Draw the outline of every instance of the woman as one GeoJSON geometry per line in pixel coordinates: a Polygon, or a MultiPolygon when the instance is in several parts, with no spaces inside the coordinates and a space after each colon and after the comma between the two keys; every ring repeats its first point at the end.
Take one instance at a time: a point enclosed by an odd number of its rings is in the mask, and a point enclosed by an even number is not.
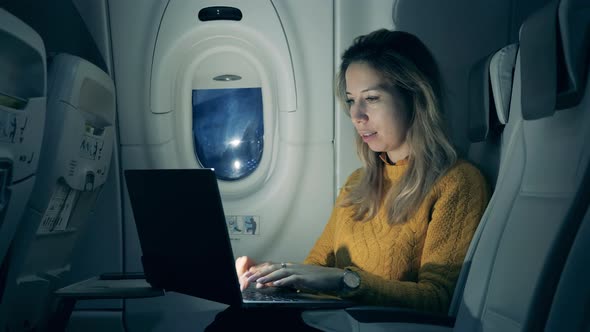
{"type": "Polygon", "coordinates": [[[399,31],[379,30],[356,39],[352,46],[344,52],[337,81],[337,96],[343,101],[357,133],[356,147],[363,166],[350,175],[337,200],[331,216],[322,234],[303,263],[256,263],[248,257],[239,257],[236,263],[242,289],[255,282],[257,287],[286,286],[332,294],[366,305],[397,306],[442,313],[448,310],[458,275],[469,244],[489,199],[488,187],[481,173],[468,162],[460,160],[445,134],[441,117],[441,85],[435,61],[428,50],[415,36],[399,31]]]}

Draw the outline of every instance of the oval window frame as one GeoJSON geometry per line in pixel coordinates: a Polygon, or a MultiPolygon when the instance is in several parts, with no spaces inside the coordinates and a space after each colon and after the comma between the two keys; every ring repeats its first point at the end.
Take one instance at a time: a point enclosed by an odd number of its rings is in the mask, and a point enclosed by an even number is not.
{"type": "MultiPolygon", "coordinates": [[[[264,106],[262,102],[262,87],[225,87],[213,89],[193,89],[192,98],[192,123],[193,141],[196,157],[202,167],[219,167],[220,171],[216,173],[218,179],[229,182],[240,181],[251,175],[259,166],[264,154],[264,106]],[[228,98],[230,102],[219,105],[214,105],[212,110],[204,110],[205,114],[195,119],[199,111],[199,105],[211,101],[206,99],[212,95],[217,99],[222,98],[228,98]],[[206,121],[212,117],[215,125],[220,125],[219,131],[212,131],[208,130],[206,135],[200,135],[196,127],[198,122],[206,121]],[[246,128],[231,124],[239,120],[245,120],[247,124],[246,128]],[[221,157],[220,162],[212,162],[213,157],[221,157]],[[245,100],[240,98],[245,98],[253,104],[248,108],[245,100]],[[216,151],[205,148],[211,143],[216,151]],[[202,140],[208,143],[207,146],[199,144],[202,140]],[[204,100],[198,100],[199,92],[204,100]],[[210,165],[205,165],[205,161],[209,161],[210,165]],[[229,129],[235,129],[230,134],[229,129]],[[242,140],[245,136],[250,139],[242,140]],[[254,133],[249,129],[254,128],[254,133]],[[226,157],[230,157],[229,161],[226,157]]],[[[199,128],[207,127],[207,123],[199,123],[199,128]]]]}
{"type": "MultiPolygon", "coordinates": [[[[271,68],[267,69],[259,59],[264,59],[266,53],[241,39],[228,36],[218,36],[195,43],[182,57],[186,60],[178,66],[175,83],[171,88],[175,90],[176,107],[174,112],[176,128],[180,131],[178,137],[182,137],[176,145],[177,149],[177,155],[183,159],[182,164],[201,165],[195,153],[192,130],[192,90],[209,86],[220,86],[214,83],[210,85],[195,83],[197,68],[206,59],[210,57],[218,57],[222,54],[232,54],[248,62],[257,74],[262,94],[264,136],[263,155],[257,168],[248,176],[237,181],[230,181],[218,180],[220,191],[225,198],[232,199],[240,199],[262,189],[263,185],[271,176],[277,153],[274,149],[278,142],[278,106],[277,97],[279,93],[278,89],[271,84],[272,80],[271,72],[274,68],[272,60],[267,62],[271,68]]],[[[200,77],[208,83],[215,82],[212,78],[218,75],[203,75],[200,77]]],[[[243,77],[247,76],[238,74],[243,77]]]]}

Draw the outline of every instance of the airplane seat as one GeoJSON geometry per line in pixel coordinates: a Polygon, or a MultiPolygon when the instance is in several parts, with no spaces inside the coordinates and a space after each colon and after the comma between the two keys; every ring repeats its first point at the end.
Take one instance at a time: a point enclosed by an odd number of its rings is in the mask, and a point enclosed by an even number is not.
{"type": "Polygon", "coordinates": [[[47,78],[45,45],[40,36],[29,26],[0,7],[0,87],[0,261],[2,265],[0,269],[0,300],[3,293],[7,268],[10,263],[9,256],[12,240],[15,235],[34,185],[36,178],[43,135],[46,107],[46,90],[47,78]]]}
{"type": "MultiPolygon", "coordinates": [[[[496,188],[478,231],[480,235],[473,252],[467,277],[455,321],[437,320],[425,313],[422,317],[416,317],[416,313],[396,308],[355,307],[344,310],[349,315],[329,316],[329,312],[304,313],[304,318],[310,325],[332,331],[325,319],[337,317],[347,325],[346,329],[353,331],[393,330],[398,331],[477,331],[481,330],[504,331],[520,331],[534,324],[537,296],[538,292],[553,293],[553,288],[539,289],[547,275],[544,266],[552,251],[563,244],[562,232],[573,221],[569,213],[579,207],[577,196],[584,186],[580,185],[581,176],[588,169],[589,149],[583,144],[589,140],[590,128],[590,115],[583,111],[587,104],[575,105],[574,92],[557,90],[557,77],[580,76],[578,69],[587,67],[585,44],[566,38],[564,31],[589,31],[568,29],[571,23],[568,16],[561,15],[562,8],[581,8],[583,0],[564,0],[551,2],[526,20],[521,29],[520,48],[517,56],[508,118],[501,136],[503,149],[496,188]],[[556,48],[558,41],[577,46],[577,48],[567,47],[559,52],[566,63],[558,65],[556,48]],[[556,32],[558,5],[560,9],[559,22],[561,27],[559,40],[556,32]],[[320,314],[324,316],[324,321],[318,320],[320,314]]],[[[583,84],[561,84],[567,87],[578,86],[583,84]]]]}
{"type": "MultiPolygon", "coordinates": [[[[505,130],[509,115],[512,84],[518,44],[510,44],[476,62],[470,73],[469,103],[470,107],[468,133],[471,144],[469,148],[468,159],[480,169],[488,181],[492,190],[495,186],[502,158],[507,152],[514,126],[510,126],[505,130]]],[[[395,313],[391,312],[391,308],[384,308],[388,313],[388,320],[394,315],[406,323],[416,323],[417,330],[422,331],[429,329],[422,324],[429,322],[434,323],[434,330],[438,331],[442,325],[452,326],[458,310],[472,257],[487,220],[487,214],[484,214],[468,250],[460,273],[447,316],[426,314],[410,310],[395,308],[395,313]]],[[[344,310],[336,311],[327,311],[307,312],[304,316],[309,324],[318,327],[337,330],[348,329],[351,322],[356,323],[352,317],[346,314],[344,310]],[[330,322],[330,327],[322,325],[328,321],[337,321],[340,326],[336,327],[330,322]]],[[[367,307],[357,307],[348,311],[355,310],[357,315],[362,315],[375,308],[367,307]]],[[[489,204],[491,208],[495,203],[496,199],[494,194],[489,204]]],[[[408,324],[403,331],[408,331],[408,324]]]]}
{"type": "Polygon", "coordinates": [[[468,135],[470,142],[467,158],[479,168],[487,179],[492,190],[495,188],[502,155],[503,132],[509,116],[510,100],[518,44],[514,43],[504,47],[477,62],[472,69],[469,76],[469,92],[468,135]]]}
{"type": "MultiPolygon", "coordinates": [[[[544,264],[542,282],[535,290],[534,309],[527,322],[527,330],[563,331],[586,330],[590,329],[590,320],[588,320],[588,304],[590,300],[590,287],[583,281],[587,267],[587,254],[590,243],[588,235],[590,214],[588,210],[590,203],[590,167],[588,166],[589,152],[586,146],[581,156],[576,174],[580,188],[568,213],[568,223],[559,231],[557,244],[552,249],[544,264]],[[555,293],[546,294],[545,289],[555,289],[555,293]]],[[[558,44],[560,51],[557,58],[558,64],[557,96],[555,102],[560,112],[578,112],[580,120],[588,122],[588,113],[590,106],[590,2],[572,1],[562,4],[559,8],[559,28],[562,42],[558,44]]],[[[587,123],[582,132],[570,134],[585,136],[578,144],[589,141],[587,123]]],[[[528,80],[535,80],[536,73],[531,70],[532,74],[528,80]]]]}
{"type": "Polygon", "coordinates": [[[580,95],[588,60],[588,50],[581,41],[588,36],[580,31],[589,31],[590,14],[569,10],[569,15],[562,15],[567,8],[584,8],[582,0],[553,1],[527,19],[521,28],[519,53],[517,61],[508,125],[514,124],[514,153],[501,163],[500,175],[507,174],[511,186],[517,185],[517,196],[494,206],[491,214],[498,214],[500,218],[491,217],[476,250],[455,327],[459,331],[495,330],[508,331],[539,330],[533,327],[541,317],[537,314],[542,304],[540,299],[550,296],[556,288],[546,281],[552,277],[548,272],[560,273],[555,264],[550,264],[555,251],[572,241],[562,234],[578,222],[579,198],[585,187],[581,180],[587,171],[590,151],[584,143],[588,141],[590,129],[587,100],[579,104],[580,98],[571,98],[580,95]],[[563,79],[573,75],[572,84],[557,84],[559,76],[563,79]],[[506,212],[505,222],[500,221],[506,212]],[[570,29],[574,26],[584,28],[570,29]]]}
{"type": "Polygon", "coordinates": [[[67,282],[73,248],[93,210],[95,202],[108,175],[114,141],[115,101],[115,92],[113,80],[95,65],[79,57],[67,54],[58,54],[49,60],[47,119],[40,160],[43,167],[39,171],[34,190],[12,245],[11,264],[8,269],[6,291],[0,306],[0,326],[2,330],[15,331],[27,326],[33,329],[44,330],[56,299],[52,293],[67,282]]]}
{"type": "MultiPolygon", "coordinates": [[[[514,43],[506,46],[475,63],[470,73],[469,105],[470,105],[469,117],[468,136],[471,142],[467,158],[480,169],[488,181],[492,192],[492,196],[471,241],[454,292],[448,315],[452,317],[456,317],[473,256],[483,232],[489,219],[489,214],[496,204],[498,193],[494,195],[500,167],[506,155],[511,153],[514,125],[507,126],[510,110],[510,103],[518,48],[518,44],[514,43]]],[[[514,190],[509,193],[514,196],[514,190]]]]}
{"type": "MultiPolygon", "coordinates": [[[[543,330],[551,332],[556,331],[588,331],[590,328],[590,316],[588,313],[588,303],[590,303],[590,288],[586,278],[590,273],[590,266],[588,263],[588,252],[590,252],[590,210],[587,209],[570,251],[565,262],[565,266],[560,278],[550,310],[547,314],[547,320],[543,330]]],[[[590,197],[590,193],[585,193],[590,197]]]]}

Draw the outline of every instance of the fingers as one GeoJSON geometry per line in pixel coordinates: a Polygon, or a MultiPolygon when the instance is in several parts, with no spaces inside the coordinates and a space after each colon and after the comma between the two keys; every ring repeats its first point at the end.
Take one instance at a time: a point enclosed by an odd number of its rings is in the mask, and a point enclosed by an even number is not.
{"type": "Polygon", "coordinates": [[[252,266],[251,266],[245,274],[249,276],[247,277],[249,278],[254,275],[256,275],[259,277],[268,273],[273,270],[272,269],[273,263],[267,262],[252,266]]]}
{"type": "Polygon", "coordinates": [[[236,259],[235,266],[239,281],[240,285],[240,291],[246,289],[249,285],[248,277],[251,275],[248,271],[256,264],[254,260],[247,256],[241,256],[236,259]]]}
{"type": "Polygon", "coordinates": [[[281,268],[281,264],[271,263],[264,263],[251,268],[250,267],[248,280],[251,282],[257,282],[258,279],[264,277],[273,272],[281,268]]]}
{"type": "MultiPolygon", "coordinates": [[[[239,281],[240,285],[240,290],[242,291],[250,285],[251,281],[249,279],[255,274],[264,271],[264,275],[269,272],[268,268],[274,266],[274,263],[268,262],[263,263],[256,265],[256,262],[251,258],[247,256],[242,256],[237,258],[235,262],[235,266],[239,281]]],[[[260,284],[261,287],[265,285],[260,284]]]]}
{"type": "Polygon", "coordinates": [[[251,267],[256,265],[255,261],[249,257],[247,256],[241,256],[236,259],[235,265],[237,273],[240,277],[242,275],[251,268],[251,267]]]}
{"type": "Polygon", "coordinates": [[[283,267],[283,264],[269,264],[255,273],[248,277],[248,282],[256,282],[257,287],[265,286],[276,286],[274,283],[275,281],[283,279],[293,274],[294,274],[294,270],[289,268],[283,267]]]}
{"type": "MultiPolygon", "coordinates": [[[[257,266],[252,266],[242,274],[240,275],[239,276],[240,287],[241,291],[242,291],[248,287],[249,287],[250,283],[255,281],[255,279],[259,279],[251,277],[255,274],[261,269],[271,264],[269,263],[264,263],[257,266]],[[253,279],[253,281],[250,281],[250,279],[253,279]]],[[[259,288],[264,285],[260,284],[255,285],[259,288]]]]}
{"type": "Polygon", "coordinates": [[[274,287],[273,283],[256,283],[255,286],[258,289],[272,287],[274,287]]]}
{"type": "MultiPolygon", "coordinates": [[[[248,287],[252,283],[256,283],[256,288],[261,288],[275,286],[274,282],[285,278],[291,275],[294,271],[286,268],[287,264],[283,263],[277,263],[267,262],[256,265],[252,259],[246,256],[243,256],[236,259],[236,269],[239,278],[240,288],[242,291],[248,287]]],[[[288,266],[294,267],[293,263],[288,266]]]]}
{"type": "Polygon", "coordinates": [[[279,287],[286,287],[301,288],[300,281],[300,277],[301,276],[292,274],[284,278],[277,280],[273,282],[273,285],[279,287]]]}
{"type": "Polygon", "coordinates": [[[248,287],[250,283],[248,280],[248,278],[245,273],[241,275],[238,275],[240,287],[240,291],[242,291],[248,287]]]}

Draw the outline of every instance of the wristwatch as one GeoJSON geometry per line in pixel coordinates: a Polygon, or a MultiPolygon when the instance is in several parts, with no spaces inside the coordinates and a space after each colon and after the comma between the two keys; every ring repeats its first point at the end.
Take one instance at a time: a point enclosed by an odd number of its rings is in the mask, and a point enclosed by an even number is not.
{"type": "Polygon", "coordinates": [[[356,289],[360,286],[361,280],[361,279],[358,273],[349,269],[345,269],[343,275],[342,280],[343,290],[347,291],[351,291],[356,289]]]}

